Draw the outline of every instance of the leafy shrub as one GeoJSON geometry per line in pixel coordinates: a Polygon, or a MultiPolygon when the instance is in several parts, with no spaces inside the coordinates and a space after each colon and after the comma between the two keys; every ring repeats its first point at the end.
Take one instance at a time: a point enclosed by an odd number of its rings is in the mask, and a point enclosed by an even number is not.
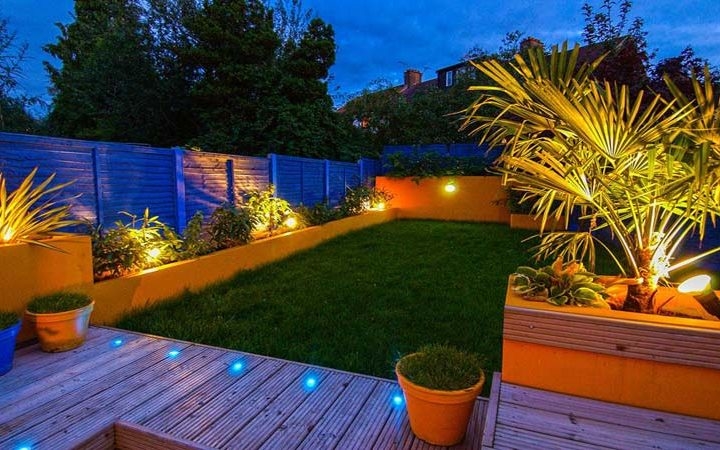
{"type": "Polygon", "coordinates": [[[517,190],[507,186],[505,190],[507,195],[507,206],[510,212],[514,214],[531,214],[532,210],[533,201],[529,200],[522,202],[523,196],[524,196],[523,192],[517,190]]]}
{"type": "Polygon", "coordinates": [[[416,353],[405,356],[399,362],[397,368],[400,373],[413,383],[431,389],[448,391],[466,389],[478,383],[483,374],[483,362],[478,355],[466,352],[447,345],[434,344],[422,347],[416,353]]]}
{"type": "Polygon", "coordinates": [[[252,237],[252,232],[255,226],[256,222],[249,211],[244,208],[239,208],[231,204],[224,204],[213,212],[210,221],[208,232],[210,243],[210,247],[215,250],[223,249],[245,244],[251,241],[252,237]]]}
{"type": "Polygon", "coordinates": [[[332,208],[327,203],[323,202],[317,204],[310,208],[305,206],[296,207],[296,212],[306,226],[312,226],[321,225],[328,222],[342,218],[343,214],[340,208],[332,208]]]}
{"type": "Polygon", "coordinates": [[[19,321],[19,317],[17,313],[6,311],[0,311],[0,330],[3,330],[10,327],[10,326],[15,325],[19,321]]]}
{"type": "Polygon", "coordinates": [[[91,298],[86,294],[77,292],[57,292],[55,293],[36,297],[31,300],[27,306],[28,311],[35,314],[53,313],[70,311],[84,307],[88,305],[92,302],[91,298]]]}
{"type": "Polygon", "coordinates": [[[207,231],[204,226],[204,218],[201,212],[198,210],[188,222],[183,233],[181,249],[179,253],[179,259],[188,259],[193,258],[207,254],[213,251],[213,246],[207,231]]]}
{"type": "Polygon", "coordinates": [[[558,258],[552,265],[537,269],[525,266],[520,266],[514,275],[513,290],[527,299],[533,300],[544,301],[557,306],[569,305],[578,306],[589,306],[609,308],[608,304],[603,297],[605,290],[604,286],[594,282],[595,274],[586,271],[582,263],[573,261],[563,264],[562,258],[558,258]]]}
{"type": "Polygon", "coordinates": [[[52,248],[52,246],[41,242],[36,239],[40,236],[55,231],[63,227],[78,224],[78,221],[69,219],[70,206],[67,199],[60,200],[54,197],[41,203],[41,199],[57,192],[73,182],[69,182],[49,187],[56,174],[50,175],[47,179],[33,188],[33,180],[37,170],[37,166],[29,173],[16,190],[8,194],[6,186],[6,178],[0,172],[0,244],[5,244],[19,242],[29,242],[52,248]]]}
{"type": "Polygon", "coordinates": [[[358,215],[372,208],[378,207],[381,205],[385,205],[394,197],[391,193],[385,190],[365,185],[361,185],[354,188],[348,188],[339,208],[344,216],[358,215]]]}
{"type": "Polygon", "coordinates": [[[91,227],[91,232],[93,255],[93,267],[96,279],[112,276],[116,277],[144,269],[158,266],[178,260],[178,251],[181,241],[173,229],[167,226],[155,216],[149,216],[149,209],[145,209],[142,219],[126,212],[120,212],[132,219],[127,225],[121,221],[115,222],[115,228],[105,232],[101,227],[91,227]]]}
{"type": "Polygon", "coordinates": [[[450,176],[471,175],[487,175],[487,164],[484,158],[480,157],[455,157],[445,156],[432,152],[429,153],[408,155],[401,153],[395,153],[388,156],[389,169],[385,172],[387,176],[399,178],[404,177],[412,177],[417,183],[420,179],[432,177],[450,176]]]}
{"type": "Polygon", "coordinates": [[[293,216],[293,212],[288,202],[275,196],[275,187],[271,184],[267,189],[260,191],[250,191],[245,194],[244,210],[246,209],[255,222],[255,229],[258,231],[266,231],[272,234],[283,227],[285,222],[288,218],[293,216]]]}

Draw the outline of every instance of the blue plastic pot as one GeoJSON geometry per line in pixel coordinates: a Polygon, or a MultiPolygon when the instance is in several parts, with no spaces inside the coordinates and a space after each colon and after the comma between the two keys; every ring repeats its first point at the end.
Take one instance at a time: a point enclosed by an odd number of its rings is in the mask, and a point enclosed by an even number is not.
{"type": "Polygon", "coordinates": [[[20,328],[20,320],[17,323],[0,331],[0,375],[3,375],[12,369],[16,338],[20,328]]]}

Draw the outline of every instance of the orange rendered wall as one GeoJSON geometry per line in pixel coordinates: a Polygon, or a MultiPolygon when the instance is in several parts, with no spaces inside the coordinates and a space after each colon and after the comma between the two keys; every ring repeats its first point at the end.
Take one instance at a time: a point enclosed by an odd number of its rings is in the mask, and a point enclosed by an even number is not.
{"type": "Polygon", "coordinates": [[[399,209],[398,218],[409,218],[487,222],[509,223],[510,212],[505,205],[506,195],[501,185],[501,178],[494,176],[463,176],[457,177],[425,178],[416,183],[411,178],[398,178],[376,177],[376,187],[389,191],[394,196],[390,203],[393,208],[399,209]],[[443,187],[451,181],[456,185],[456,192],[447,193],[443,187]]]}
{"type": "MultiPolygon", "coordinates": [[[[33,244],[10,244],[0,246],[0,309],[22,314],[28,302],[34,297],[65,289],[78,289],[93,282],[91,243],[90,236],[71,235],[55,237],[45,242],[63,251],[53,250],[33,244]]],[[[27,340],[33,336],[30,325],[23,323],[18,341],[27,340]]]]}
{"type": "Polygon", "coordinates": [[[720,371],[714,369],[615,356],[585,351],[555,347],[539,344],[503,339],[502,380],[509,383],[577,396],[657,410],[720,420],[720,408],[717,401],[720,397],[720,371]]]}
{"type": "Polygon", "coordinates": [[[395,209],[379,212],[372,212],[331,222],[321,226],[309,228],[253,242],[249,244],[220,251],[191,260],[182,261],[128,276],[96,283],[90,287],[89,292],[96,303],[91,321],[95,324],[108,324],[113,322],[122,314],[132,309],[146,307],[158,301],[179,295],[186,291],[197,291],[212,283],[228,279],[240,271],[254,268],[286,257],[296,252],[314,247],[324,241],[351,231],[394,220],[397,213],[395,209]]]}

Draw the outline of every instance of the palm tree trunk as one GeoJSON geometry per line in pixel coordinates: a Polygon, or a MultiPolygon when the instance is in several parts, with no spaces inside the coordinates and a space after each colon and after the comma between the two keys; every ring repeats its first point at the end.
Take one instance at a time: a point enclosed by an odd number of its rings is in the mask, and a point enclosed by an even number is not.
{"type": "Polygon", "coordinates": [[[651,264],[652,252],[649,248],[645,248],[638,251],[639,277],[643,279],[642,283],[628,286],[628,293],[622,309],[626,311],[638,312],[651,314],[655,314],[653,299],[657,290],[658,274],[656,269],[651,264]]]}

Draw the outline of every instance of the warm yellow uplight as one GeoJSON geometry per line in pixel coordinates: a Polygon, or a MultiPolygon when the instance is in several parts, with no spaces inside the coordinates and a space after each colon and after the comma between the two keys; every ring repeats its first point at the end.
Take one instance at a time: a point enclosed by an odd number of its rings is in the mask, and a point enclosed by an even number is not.
{"type": "Polygon", "coordinates": [[[444,187],[445,192],[450,193],[452,193],[456,192],[457,188],[457,187],[454,182],[448,182],[444,187]]]}
{"type": "Polygon", "coordinates": [[[148,257],[152,259],[155,259],[159,257],[161,253],[161,251],[159,248],[155,247],[154,247],[147,252],[148,257]]]}
{"type": "Polygon", "coordinates": [[[375,205],[373,209],[376,210],[381,211],[385,210],[386,206],[384,202],[380,202],[376,204],[375,205]]]}
{"type": "Polygon", "coordinates": [[[298,223],[296,217],[292,216],[291,216],[287,218],[284,223],[285,226],[292,229],[297,227],[298,223]]]}
{"type": "Polygon", "coordinates": [[[15,233],[12,228],[8,227],[2,235],[2,242],[9,242],[13,240],[15,236],[14,237],[15,233]]]}
{"type": "Polygon", "coordinates": [[[680,293],[695,295],[701,294],[710,290],[710,283],[711,279],[709,275],[701,274],[690,278],[682,282],[677,288],[680,293]]]}

